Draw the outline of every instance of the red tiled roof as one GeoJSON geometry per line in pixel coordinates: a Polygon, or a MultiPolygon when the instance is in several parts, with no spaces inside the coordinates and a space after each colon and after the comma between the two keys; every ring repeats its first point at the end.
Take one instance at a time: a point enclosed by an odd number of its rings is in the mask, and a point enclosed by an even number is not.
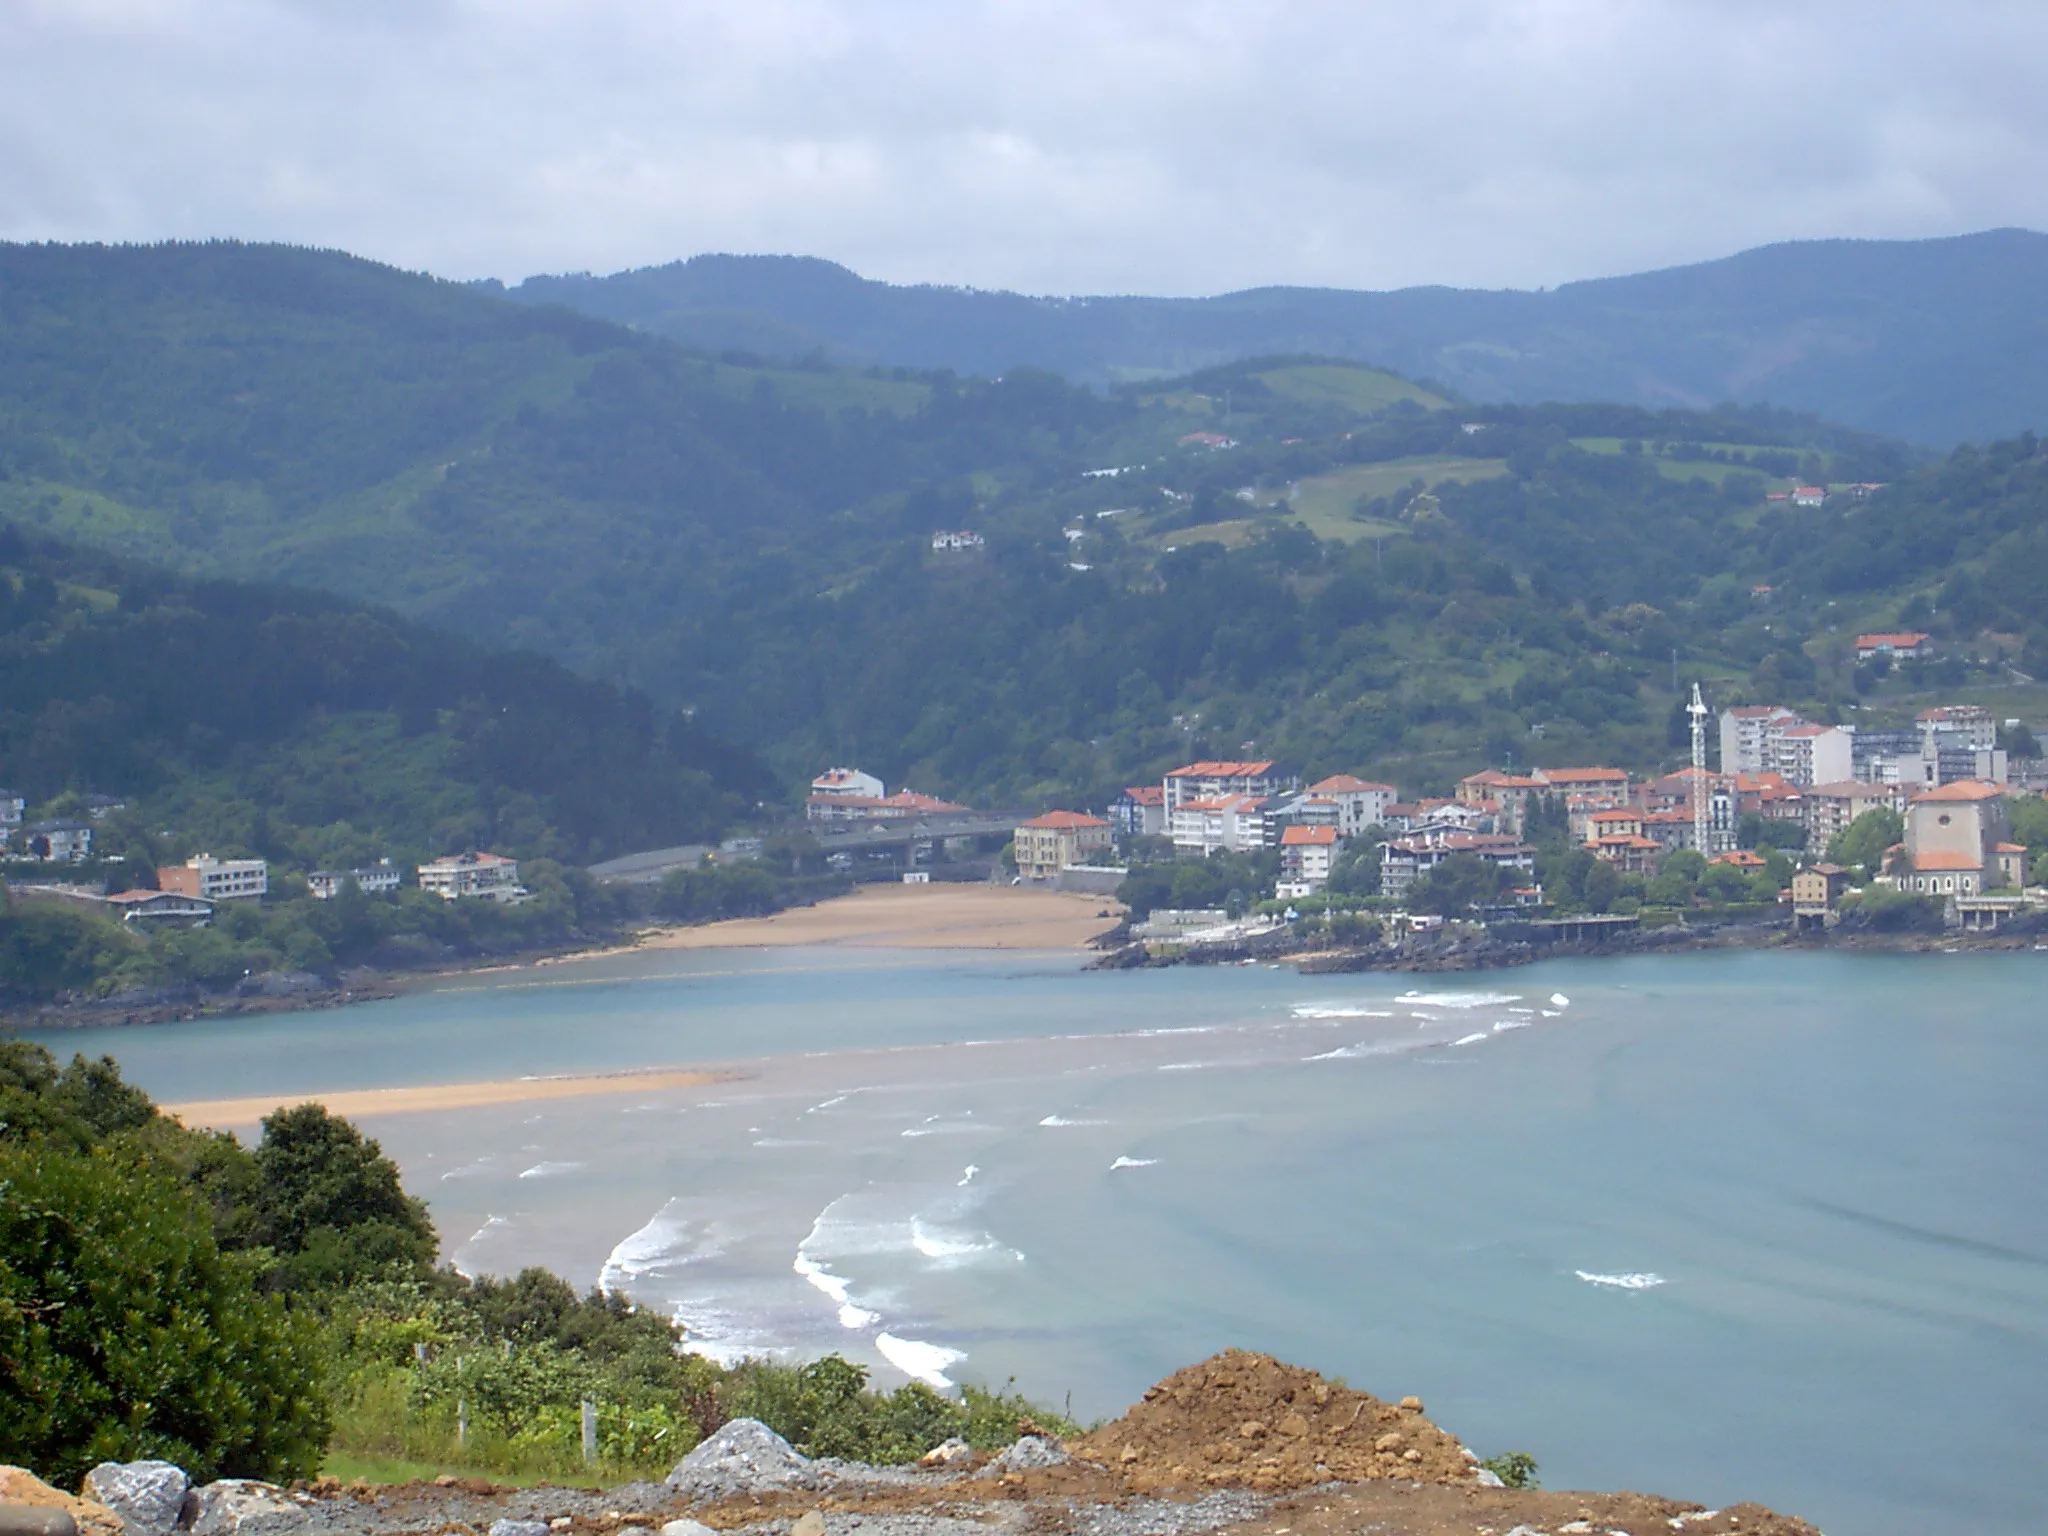
{"type": "Polygon", "coordinates": [[[1892,633],[1875,633],[1859,635],[1855,642],[1858,649],[1872,649],[1887,645],[1897,648],[1918,646],[1931,638],[1929,634],[1922,632],[1896,632],[1892,633]]]}
{"type": "Polygon", "coordinates": [[[1981,802],[2003,797],[2004,789],[1995,783],[1965,780],[1922,792],[1913,797],[1914,803],[1933,802],[1981,802]]]}
{"type": "Polygon", "coordinates": [[[1738,868],[1751,869],[1764,868],[1767,862],[1763,857],[1752,851],[1739,849],[1718,854],[1709,863],[1733,865],[1738,868]]]}
{"type": "Polygon", "coordinates": [[[1338,839],[1337,828],[1325,825],[1297,825],[1286,828],[1282,836],[1282,846],[1323,845],[1334,845],[1338,839]]]}
{"type": "Polygon", "coordinates": [[[1092,828],[1106,828],[1110,825],[1107,821],[1087,814],[1061,810],[1054,810],[1021,823],[1021,827],[1049,830],[1076,830],[1092,828]]]}
{"type": "Polygon", "coordinates": [[[1165,777],[1219,778],[1228,777],[1255,777],[1269,775],[1275,766],[1272,760],[1256,761],[1204,761],[1192,763],[1168,772],[1165,777]]]}
{"type": "Polygon", "coordinates": [[[1312,793],[1328,795],[1342,793],[1377,792],[1396,793],[1395,786],[1360,779],[1345,773],[1328,777],[1308,787],[1312,793]]]}
{"type": "Polygon", "coordinates": [[[1979,861],[1967,854],[1942,851],[1931,851],[1912,855],[1911,862],[1915,872],[1965,871],[1977,870],[1982,867],[1979,861]]]}
{"type": "Polygon", "coordinates": [[[1124,792],[1127,798],[1136,804],[1145,805],[1164,805],[1164,792],[1162,787],[1154,785],[1128,787],[1124,792]]]}
{"type": "Polygon", "coordinates": [[[1582,768],[1547,768],[1539,769],[1543,782],[1553,785],[1572,783],[1617,782],[1626,782],[1628,775],[1622,770],[1606,767],[1586,767],[1582,768]]]}

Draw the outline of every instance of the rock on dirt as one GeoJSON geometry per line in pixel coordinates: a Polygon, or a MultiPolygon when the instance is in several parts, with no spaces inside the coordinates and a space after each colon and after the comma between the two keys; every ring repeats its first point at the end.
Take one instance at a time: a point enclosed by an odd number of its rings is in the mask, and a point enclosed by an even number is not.
{"type": "Polygon", "coordinates": [[[1040,1470],[1063,1465],[1073,1459],[1053,1440],[1045,1436],[1026,1435],[1021,1437],[992,1461],[986,1471],[994,1474],[1040,1470]]]}
{"type": "Polygon", "coordinates": [[[819,1477],[812,1463],[769,1427],[754,1419],[732,1420],[686,1455],[669,1474],[667,1486],[698,1501],[785,1488],[815,1486],[819,1477]]]}
{"type": "Polygon", "coordinates": [[[1433,1483],[1473,1484],[1475,1472],[1460,1442],[1424,1417],[1420,1403],[1401,1407],[1327,1381],[1318,1374],[1260,1354],[1231,1350],[1176,1373],[1152,1388],[1124,1417],[1098,1429],[1075,1445],[1077,1454],[1125,1471],[1135,1491],[1233,1486],[1278,1493],[1330,1482],[1396,1478],[1433,1483]]]}
{"type": "Polygon", "coordinates": [[[183,1518],[194,1536],[283,1536],[306,1523],[306,1511],[282,1489],[272,1484],[248,1479],[225,1479],[190,1490],[183,1518]]]}
{"type": "Polygon", "coordinates": [[[182,1468],[162,1460],[145,1460],[126,1463],[102,1462],[84,1476],[83,1495],[117,1512],[125,1524],[127,1536],[166,1536],[177,1526],[191,1482],[182,1468]]]}
{"type": "Polygon", "coordinates": [[[0,1464],[0,1501],[33,1509],[62,1511],[72,1519],[80,1536],[124,1536],[125,1528],[120,1516],[103,1504],[65,1493],[43,1482],[26,1469],[0,1464]]]}

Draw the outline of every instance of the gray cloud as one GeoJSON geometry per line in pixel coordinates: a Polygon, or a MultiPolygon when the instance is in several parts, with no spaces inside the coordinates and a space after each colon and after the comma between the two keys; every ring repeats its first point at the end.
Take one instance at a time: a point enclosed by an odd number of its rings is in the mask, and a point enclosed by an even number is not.
{"type": "Polygon", "coordinates": [[[1768,3],[1754,0],[1438,0],[1438,4],[1112,0],[745,0],[15,0],[0,4],[0,237],[125,240],[224,235],[330,245],[456,277],[623,267],[716,249],[824,254],[871,275],[1061,292],[1206,292],[1273,281],[1377,287],[1424,282],[1529,286],[1708,257],[1770,240],[1837,235],[1916,237],[2008,224],[2048,225],[2048,94],[2037,89],[2048,11],[2036,4],[1768,3]]]}

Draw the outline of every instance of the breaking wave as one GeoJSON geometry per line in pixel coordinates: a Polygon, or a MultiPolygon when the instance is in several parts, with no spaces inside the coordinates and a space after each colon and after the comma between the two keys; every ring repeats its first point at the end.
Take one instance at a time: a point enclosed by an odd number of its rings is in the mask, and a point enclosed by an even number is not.
{"type": "Polygon", "coordinates": [[[1652,1272],[1634,1272],[1615,1274],[1606,1274],[1575,1270],[1576,1277],[1586,1283],[1600,1287],[1634,1291],[1651,1289],[1668,1283],[1665,1278],[1652,1272]]]}
{"type": "Polygon", "coordinates": [[[949,1389],[954,1385],[944,1373],[947,1368],[967,1358],[964,1352],[924,1341],[900,1338],[885,1331],[875,1337],[876,1348],[889,1363],[908,1376],[939,1390],[949,1389]]]}

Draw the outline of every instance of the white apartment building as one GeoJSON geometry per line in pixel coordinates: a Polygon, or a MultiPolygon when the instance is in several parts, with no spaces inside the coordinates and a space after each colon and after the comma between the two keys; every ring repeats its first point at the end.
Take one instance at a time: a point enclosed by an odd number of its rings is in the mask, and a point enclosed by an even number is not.
{"type": "Polygon", "coordinates": [[[1275,763],[1269,760],[1254,761],[1205,761],[1189,764],[1168,772],[1161,782],[1168,819],[1187,802],[1234,796],[1264,797],[1293,786],[1293,781],[1280,774],[1275,763]]]}
{"type": "Polygon", "coordinates": [[[401,883],[401,871],[387,859],[372,867],[339,871],[325,870],[311,872],[307,877],[311,893],[317,899],[330,899],[339,894],[349,880],[353,880],[363,894],[384,894],[397,890],[401,883]]]}
{"type": "Polygon", "coordinates": [[[261,859],[220,860],[203,853],[189,859],[182,865],[161,867],[158,871],[159,889],[210,902],[261,898],[268,890],[268,862],[261,859]]]}
{"type": "Polygon", "coordinates": [[[1350,775],[1338,774],[1309,785],[1307,793],[1316,798],[1335,802],[1338,807],[1337,827],[1342,837],[1353,837],[1383,822],[1387,808],[1399,799],[1399,792],[1394,786],[1363,780],[1350,775]]]}
{"type": "Polygon", "coordinates": [[[1186,801],[1170,813],[1171,836],[1177,851],[1205,857],[1216,851],[1253,851],[1267,846],[1268,824],[1263,796],[1226,795],[1186,801]]]}
{"type": "Polygon", "coordinates": [[[812,780],[810,792],[812,797],[851,797],[878,800],[886,797],[886,786],[881,779],[854,768],[833,767],[812,780]]]}
{"type": "Polygon", "coordinates": [[[1769,743],[1778,728],[1806,723],[1794,711],[1783,706],[1743,706],[1722,711],[1719,721],[1720,745],[1719,769],[1725,776],[1738,773],[1755,774],[1776,770],[1769,759],[1769,743]]]}
{"type": "Polygon", "coordinates": [[[472,897],[508,903],[523,899],[528,893],[518,882],[518,864],[513,859],[485,852],[473,852],[441,859],[417,867],[419,887],[449,900],[472,897]]]}
{"type": "Polygon", "coordinates": [[[1802,722],[1777,727],[1767,733],[1766,746],[1769,757],[1765,771],[1775,772],[1792,785],[1803,788],[1819,783],[1837,783],[1853,777],[1854,727],[1828,726],[1802,722]]]}

